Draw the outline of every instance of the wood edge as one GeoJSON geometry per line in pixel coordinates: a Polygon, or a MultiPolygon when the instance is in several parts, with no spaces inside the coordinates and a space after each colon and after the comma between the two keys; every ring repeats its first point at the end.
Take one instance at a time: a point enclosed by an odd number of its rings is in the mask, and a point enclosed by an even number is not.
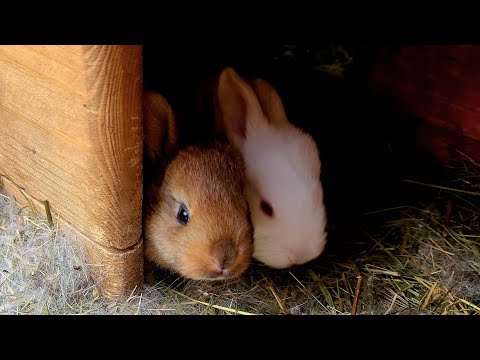
{"type": "MultiPolygon", "coordinates": [[[[71,234],[79,248],[85,256],[88,264],[89,264],[96,283],[103,294],[115,298],[129,295],[133,290],[143,284],[143,241],[141,237],[137,243],[130,247],[122,250],[105,246],[96,242],[81,232],[57,213],[53,212],[55,220],[58,221],[67,233],[71,234]]],[[[0,174],[0,184],[8,194],[10,194],[17,203],[24,207],[30,207],[35,212],[46,216],[44,203],[32,196],[5,176],[0,174]]]]}

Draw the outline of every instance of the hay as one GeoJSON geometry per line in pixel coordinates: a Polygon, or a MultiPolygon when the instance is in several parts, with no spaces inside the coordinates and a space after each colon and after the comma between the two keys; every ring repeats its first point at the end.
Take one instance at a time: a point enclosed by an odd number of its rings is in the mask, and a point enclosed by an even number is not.
{"type": "Polygon", "coordinates": [[[439,182],[411,180],[408,184],[414,194],[422,193],[422,200],[388,209],[376,209],[364,214],[361,236],[345,240],[350,253],[342,255],[332,250],[311,263],[288,270],[271,270],[255,262],[241,279],[222,282],[189,281],[167,272],[156,273],[159,281],[155,286],[146,285],[122,301],[114,300],[100,296],[96,285],[89,275],[89,266],[74,246],[72,236],[59,229],[56,219],[51,227],[44,216],[36,215],[27,208],[20,209],[5,193],[0,192],[0,313],[5,314],[257,314],[480,314],[480,201],[476,195],[480,190],[480,167],[465,157],[463,163],[456,169],[451,169],[453,177],[439,182]]]}

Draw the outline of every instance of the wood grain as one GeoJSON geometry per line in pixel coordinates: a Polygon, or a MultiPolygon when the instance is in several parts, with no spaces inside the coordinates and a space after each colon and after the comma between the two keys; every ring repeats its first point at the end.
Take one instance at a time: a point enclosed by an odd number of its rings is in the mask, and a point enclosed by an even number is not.
{"type": "MultiPolygon", "coordinates": [[[[92,274],[95,278],[99,289],[107,296],[118,297],[130,295],[133,289],[143,283],[144,277],[143,243],[139,242],[132,247],[126,250],[118,250],[102,246],[79,232],[76,228],[57,215],[54,220],[60,222],[64,231],[76,242],[80,249],[86,256],[89,268],[92,274]]],[[[0,176],[0,184],[21,206],[28,206],[41,215],[45,215],[45,207],[41,202],[24,192],[8,179],[4,177],[0,176]]]]}
{"type": "Polygon", "coordinates": [[[141,244],[142,164],[143,133],[141,117],[142,71],[142,46],[111,46],[103,45],[81,46],[23,46],[0,46],[0,173],[22,188],[28,195],[39,201],[48,200],[53,212],[59,215],[87,238],[113,254],[117,251],[129,251],[141,244]]]}

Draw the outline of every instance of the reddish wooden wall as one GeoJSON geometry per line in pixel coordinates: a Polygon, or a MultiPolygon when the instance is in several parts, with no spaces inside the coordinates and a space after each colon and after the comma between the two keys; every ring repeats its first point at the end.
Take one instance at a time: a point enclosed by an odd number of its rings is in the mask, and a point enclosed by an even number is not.
{"type": "Polygon", "coordinates": [[[397,52],[388,56],[380,56],[370,75],[370,85],[379,92],[391,96],[402,110],[425,121],[417,130],[417,138],[421,146],[443,162],[447,162],[452,159],[457,149],[467,154],[475,159],[480,161],[480,46],[468,45],[412,46],[400,46],[397,52]]]}

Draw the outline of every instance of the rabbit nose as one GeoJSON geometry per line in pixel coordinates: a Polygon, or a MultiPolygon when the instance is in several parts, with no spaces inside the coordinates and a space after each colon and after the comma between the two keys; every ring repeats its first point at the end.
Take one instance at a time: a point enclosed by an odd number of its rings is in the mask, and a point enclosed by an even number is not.
{"type": "Polygon", "coordinates": [[[217,260],[212,258],[212,262],[217,270],[216,275],[219,276],[228,277],[230,274],[229,270],[227,268],[226,269],[224,263],[223,265],[218,262],[217,260]]]}
{"type": "Polygon", "coordinates": [[[233,240],[228,239],[224,239],[216,242],[213,249],[212,254],[212,260],[216,264],[217,268],[222,269],[228,268],[238,255],[238,250],[233,240]]]}
{"type": "Polygon", "coordinates": [[[213,249],[211,260],[214,266],[217,277],[227,277],[231,275],[231,266],[235,261],[235,260],[238,255],[238,251],[237,247],[233,241],[229,239],[223,239],[216,243],[213,249]]]}

